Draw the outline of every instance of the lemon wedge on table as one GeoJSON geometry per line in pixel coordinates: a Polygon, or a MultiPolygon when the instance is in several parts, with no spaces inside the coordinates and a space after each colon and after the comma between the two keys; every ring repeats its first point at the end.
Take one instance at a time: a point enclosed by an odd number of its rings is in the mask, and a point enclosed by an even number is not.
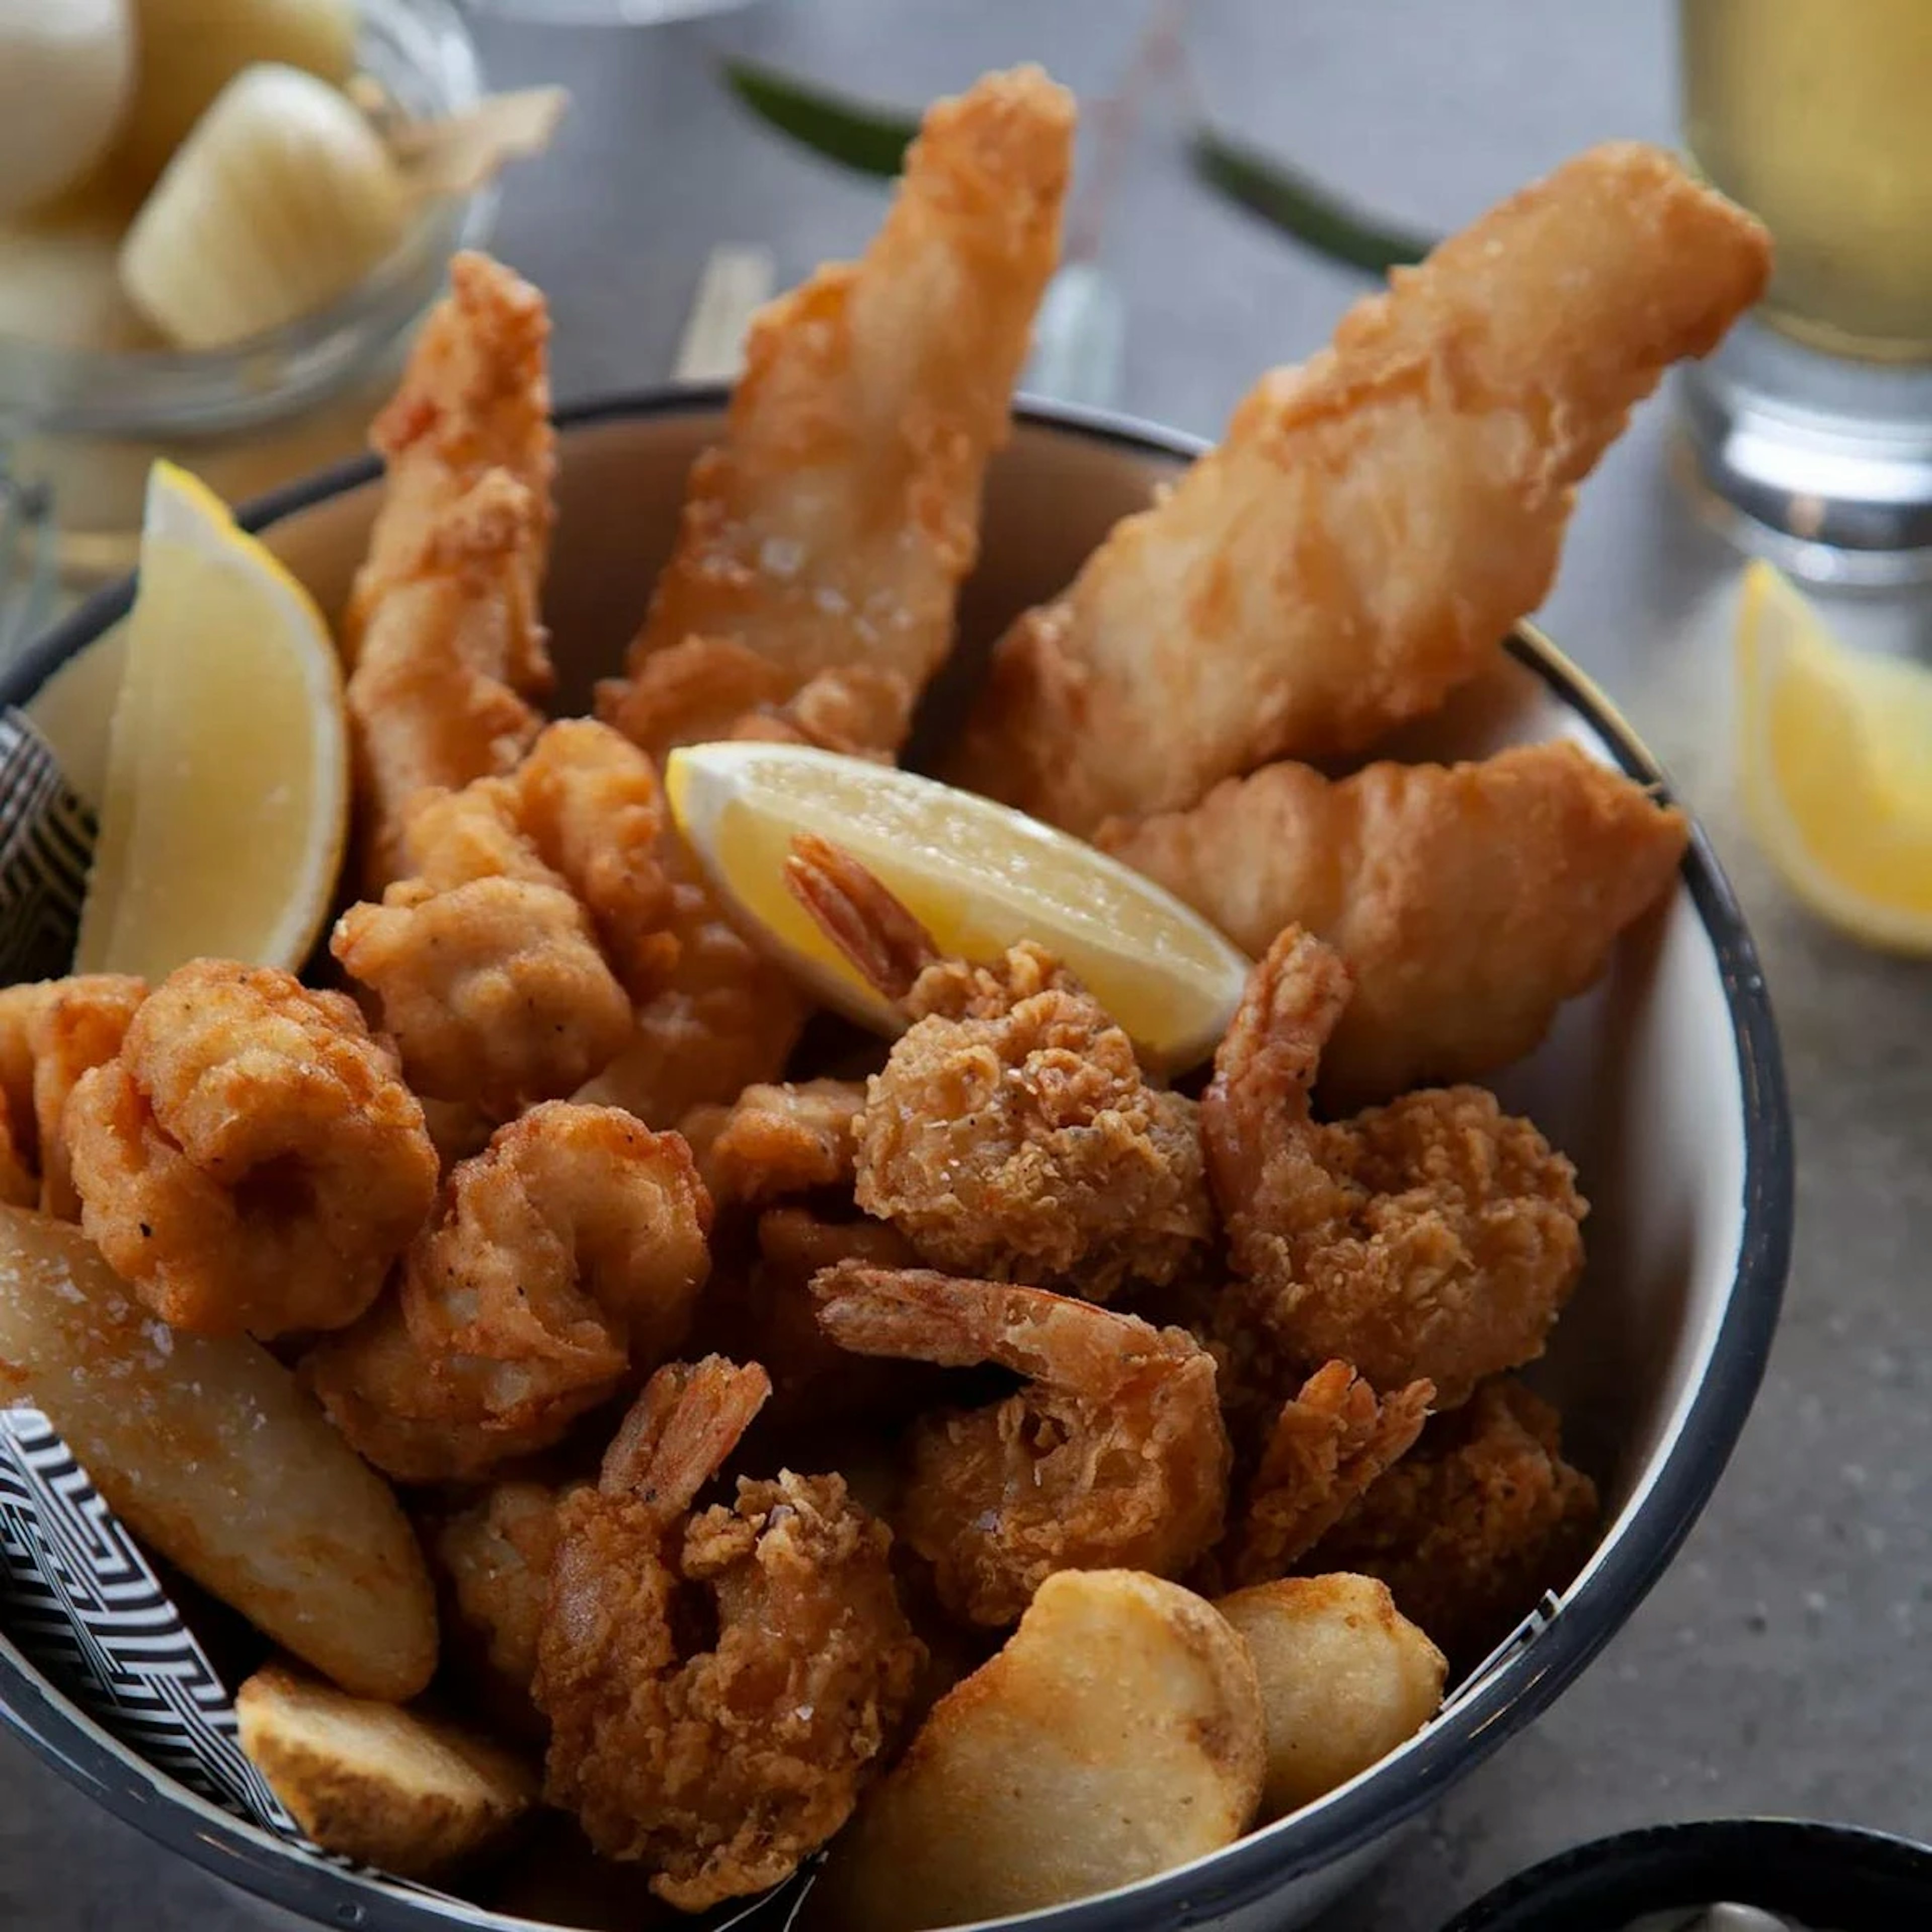
{"type": "Polygon", "coordinates": [[[1849,650],[1834,638],[1811,604],[1772,566],[1760,560],[1747,569],[1736,640],[1741,770],[1745,805],[1756,835],[1790,887],[1819,914],[1868,943],[1890,950],[1932,954],[1932,669],[1912,662],[1849,650]]]}
{"type": "Polygon", "coordinates": [[[724,901],[764,933],[796,971],[832,1004],[878,1030],[897,1031],[904,1020],[856,972],[788,891],[782,868],[794,833],[814,832],[857,858],[920,920],[944,955],[986,962],[1023,938],[1044,946],[1078,976],[1154,1066],[1177,1070],[1200,1062],[1222,1036],[1242,992],[1250,962],[1210,925],[1169,894],[1108,856],[1010,808],[911,772],[808,748],[751,741],[706,744],[673,751],[666,764],[666,789],[680,827],[724,901]]]}
{"type": "Polygon", "coordinates": [[[259,542],[237,528],[225,506],[192,476],[159,462],[150,475],[124,668],[110,728],[98,844],[83,910],[76,962],[79,970],[123,971],[158,979],[190,958],[209,955],[296,970],[312,949],[331,906],[346,831],[350,800],[347,742],[339,662],[327,627],[309,593],[259,542]]]}

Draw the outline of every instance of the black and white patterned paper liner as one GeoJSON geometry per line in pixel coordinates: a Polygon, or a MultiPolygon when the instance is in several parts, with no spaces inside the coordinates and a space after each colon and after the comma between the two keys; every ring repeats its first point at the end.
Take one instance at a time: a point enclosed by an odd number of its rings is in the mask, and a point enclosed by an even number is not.
{"type": "Polygon", "coordinates": [[[242,1750],[230,1693],[142,1552],[116,1519],[46,1418],[30,1408],[0,1410],[0,1598],[8,1634],[31,1663],[114,1738],[203,1798],[296,1843],[308,1842],[242,1750]]]}
{"type": "Polygon", "coordinates": [[[0,986],[62,975],[70,970],[88,874],[98,832],[94,814],[70,789],[52,750],[24,712],[11,707],[0,711],[0,986]]]}

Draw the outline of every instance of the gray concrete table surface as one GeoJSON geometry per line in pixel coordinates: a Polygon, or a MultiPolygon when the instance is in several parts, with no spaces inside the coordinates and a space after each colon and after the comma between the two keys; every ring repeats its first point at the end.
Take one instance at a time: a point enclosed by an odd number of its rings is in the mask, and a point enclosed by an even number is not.
{"type": "MultiPolygon", "coordinates": [[[[1919,1720],[1912,1665],[1932,1631],[1927,1499],[1932,1424],[1924,1384],[1932,1313],[1921,1243],[1932,1239],[1930,976],[1837,940],[1791,904],[1742,832],[1730,768],[1726,660],[1738,561],[1696,523],[1666,471],[1670,413],[1650,405],[1584,490],[1546,626],[1628,707],[1713,832],[1762,946],[1784,1036],[1801,1153],[1797,1260],[1780,1338],[1754,1417],[1718,1494],[1671,1570],[1600,1660],[1540,1722],[1460,1786],[1334,1922],[1336,1927],[1423,1932],[1502,1876],[1580,1838],[1652,1820],[1755,1811],[1834,1816],[1932,1837],[1932,1728],[1919,1720]]],[[[706,251],[720,241],[769,245],[785,280],[863,244],[882,196],[748,126],[712,80],[718,52],[735,48],[875,96],[914,104],[992,65],[1034,57],[1088,96],[1112,82],[1142,16],[1129,0],[776,0],[705,24],[608,32],[484,23],[484,52],[500,81],[564,80],[576,99],[552,162],[518,172],[506,190],[497,245],[548,290],[555,311],[556,388],[566,398],[664,376],[706,251]]],[[[1192,15],[1190,47],[1206,101],[1225,124],[1311,166],[1390,215],[1448,227],[1592,140],[1621,134],[1670,139],[1676,124],[1671,10],[1665,0],[1554,8],[1535,0],[1204,0],[1192,15]]],[[[1360,284],[1209,199],[1186,181],[1170,139],[1151,132],[1130,157],[1108,207],[1102,254],[1128,302],[1127,408],[1208,434],[1257,371],[1317,345],[1360,284]]],[[[0,1923],[10,1927],[249,1928],[287,1922],[156,1851],[8,1742],[0,1744],[0,1923]]],[[[1882,620],[1915,643],[1927,620],[1916,605],[1882,620]]]]}

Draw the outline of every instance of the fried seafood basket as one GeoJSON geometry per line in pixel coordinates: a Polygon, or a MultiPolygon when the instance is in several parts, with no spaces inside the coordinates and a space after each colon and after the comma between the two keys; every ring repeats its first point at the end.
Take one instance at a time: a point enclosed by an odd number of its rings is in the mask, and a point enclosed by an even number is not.
{"type": "Polygon", "coordinates": [[[1718,1478],[1763,1370],[1791,1242],[1791,1132],[1771,1013],[1748,932],[1708,847],[1609,701],[1532,628],[1579,481],[1672,362],[1707,350],[1764,283],[1762,231],[1657,150],[1612,143],[1523,191],[1343,320],[1332,352],[1262,378],[1214,449],[1121,418],[1006,400],[1058,254],[1074,104],[1027,68],[934,106],[872,248],[761,311],[734,394],[682,388],[550,411],[543,297],[500,263],[460,256],[364,460],[254,505],[242,522],[166,465],[151,479],[143,576],[96,596],[0,680],[1,1195],[0,1410],[0,1691],[8,1722],[65,1777],[183,1856],[318,1923],[379,1928],[692,1924],[856,1932],[1026,1922],[1076,1932],[1301,1924],[1360,1876],[1402,1826],[1559,1694],[1656,1580],[1718,1478]],[[206,885],[300,788],[244,760],[277,676],[296,691],[314,808],[269,940],[112,950],[164,876],[206,885]],[[161,701],[234,596],[260,669],[230,711],[161,701]],[[190,781],[226,806],[208,866],[138,862],[190,781]]]}

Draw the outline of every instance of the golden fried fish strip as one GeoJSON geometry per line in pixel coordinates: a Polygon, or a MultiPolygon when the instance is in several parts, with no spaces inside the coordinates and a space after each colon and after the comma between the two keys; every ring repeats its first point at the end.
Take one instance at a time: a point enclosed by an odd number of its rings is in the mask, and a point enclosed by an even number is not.
{"type": "MultiPolygon", "coordinates": [[[[1034,309],[1058,259],[1060,208],[1071,166],[1072,98],[1033,68],[985,76],[964,94],[930,108],[884,223],[860,263],[827,266],[761,312],[752,326],[724,442],[694,466],[678,544],[626,663],[628,677],[599,690],[600,714],[655,752],[722,731],[732,705],[785,722],[789,701],[817,678],[856,671],[874,680],[862,706],[847,688],[842,730],[866,730],[879,753],[896,752],[917,694],[951,646],[956,588],[974,562],[985,464],[1009,434],[1010,392],[1028,348],[1034,309]],[[769,680],[748,670],[746,655],[770,668],[769,680]]],[[[821,743],[827,689],[790,715],[794,730],[821,743]]]]}
{"type": "Polygon", "coordinates": [[[1316,1124],[1308,1105],[1322,1048],[1348,998],[1348,969],[1330,948],[1291,926],[1257,966],[1216,1058],[1200,1114],[1210,1178],[1226,1224],[1231,1259],[1241,1279],[1225,1291],[1289,1364],[1305,1371],[1333,1358],[1344,1360],[1384,1390],[1423,1378],[1433,1382],[1442,1407],[1460,1404],[1482,1377],[1537,1357],[1582,1270],[1584,1202],[1574,1188],[1574,1169],[1526,1120],[1503,1115],[1492,1094],[1474,1087],[1420,1090],[1340,1124],[1316,1124]]]}
{"type": "Polygon", "coordinates": [[[1672,878],[1689,838],[1686,818],[1567,740],[1510,748],[1484,760],[1448,766],[1377,763],[1339,782],[1300,764],[1280,764],[1217,787],[1192,810],[1101,826],[1096,842],[1186,900],[1256,957],[1286,925],[1299,925],[1335,947],[1349,964],[1355,990],[1322,1057],[1322,1097],[1338,1108],[1386,1099],[1422,1082],[1477,1078],[1527,1053],[1542,1039],[1558,1006],[1600,976],[1618,935],[1659,898],[1672,878]]]}
{"type": "Polygon", "coordinates": [[[398,1292],[354,1328],[322,1344],[304,1362],[304,1373],[334,1420],[362,1454],[394,1478],[416,1481],[467,1478],[559,1441],[576,1418],[659,1363],[682,1341],[709,1265],[710,1206],[686,1145],[676,1136],[653,1134],[622,1111],[549,1102],[499,1130],[484,1152],[452,1170],[439,1214],[409,1248],[398,1292]]]}
{"type": "Polygon", "coordinates": [[[1127,1036],[1070,976],[1040,948],[1023,943],[990,967],[944,958],[908,911],[858,862],[821,838],[801,835],[787,861],[786,883],[826,934],[915,1023],[894,1043],[856,1124],[857,1204],[903,1232],[931,1265],[984,1276],[1033,1282],[1106,1300],[1131,1276],[1150,1282],[1169,1281],[1212,1240],[1213,1228],[1193,1102],[1148,1084],[1127,1036]]]}
{"type": "Polygon", "coordinates": [[[821,1327],[839,1345],[854,1352],[962,1367],[993,1362],[1028,1378],[1018,1393],[982,1408],[932,1412],[914,1425],[900,1527],[910,1546],[934,1564],[937,1592],[949,1611],[976,1624],[999,1626],[1018,1618],[1044,1578],[1060,1570],[1130,1568],[1173,1576],[1184,1574],[1221,1534],[1232,1454],[1218,1406],[1214,1360],[1186,1334],[1040,1290],[845,1262],[818,1276],[812,1286],[821,1327]]]}
{"type": "Polygon", "coordinates": [[[403,812],[424,787],[453,788],[514,764],[541,723],[528,700],[547,693],[553,680],[538,608],[554,514],[550,496],[555,460],[546,364],[548,314],[538,292],[487,256],[465,254],[452,263],[450,292],[424,326],[398,392],[376,420],[371,438],[388,464],[385,491],[344,625],[344,652],[352,668],[346,693],[361,796],[364,887],[377,891],[398,874],[403,812]]]}
{"type": "Polygon", "coordinates": [[[958,765],[961,781],[1082,834],[1110,814],[1188,808],[1217,782],[1282,754],[1307,758],[1358,748],[1400,720],[1428,711],[1489,661],[1502,635],[1547,593],[1576,488],[1671,362],[1708,352],[1765,286],[1770,253],[1764,230],[1657,148],[1618,142],[1592,149],[1504,202],[1349,311],[1330,346],[1302,365],[1265,375],[1235,412],[1225,438],[1153,508],[1120,522],[1061,598],[1024,615],[1001,641],[958,765]]]}
{"type": "Polygon", "coordinates": [[[82,1076],[66,1105],[64,1130],[86,1233],[143,1302],[172,1325],[212,1334],[252,1332],[260,1337],[346,1324],[362,1314],[434,1204],[438,1166],[419,1104],[404,1085],[387,1045],[372,1039],[354,1003],[340,994],[309,992],[286,973],[205,959],[178,968],[136,1011],[117,1058],[82,1076]]]}
{"type": "Polygon", "coordinates": [[[574,1814],[604,1856],[646,1863],[654,1893],[691,1912],[778,1883],[846,1822],[862,1786],[895,1742],[923,1655],[896,1598],[885,1528],[849,1498],[838,1475],[738,1480],[736,1502],[686,1516],[697,1492],[727,1459],[769,1389],[763,1370],[713,1358],[658,1371],[606,1453],[599,1487],[566,1501],[539,1644],[535,1695],[553,1725],[545,1795],[574,1814]],[[707,1640],[675,1612],[692,1592],[710,1598],[716,1636],[707,1640]]]}

